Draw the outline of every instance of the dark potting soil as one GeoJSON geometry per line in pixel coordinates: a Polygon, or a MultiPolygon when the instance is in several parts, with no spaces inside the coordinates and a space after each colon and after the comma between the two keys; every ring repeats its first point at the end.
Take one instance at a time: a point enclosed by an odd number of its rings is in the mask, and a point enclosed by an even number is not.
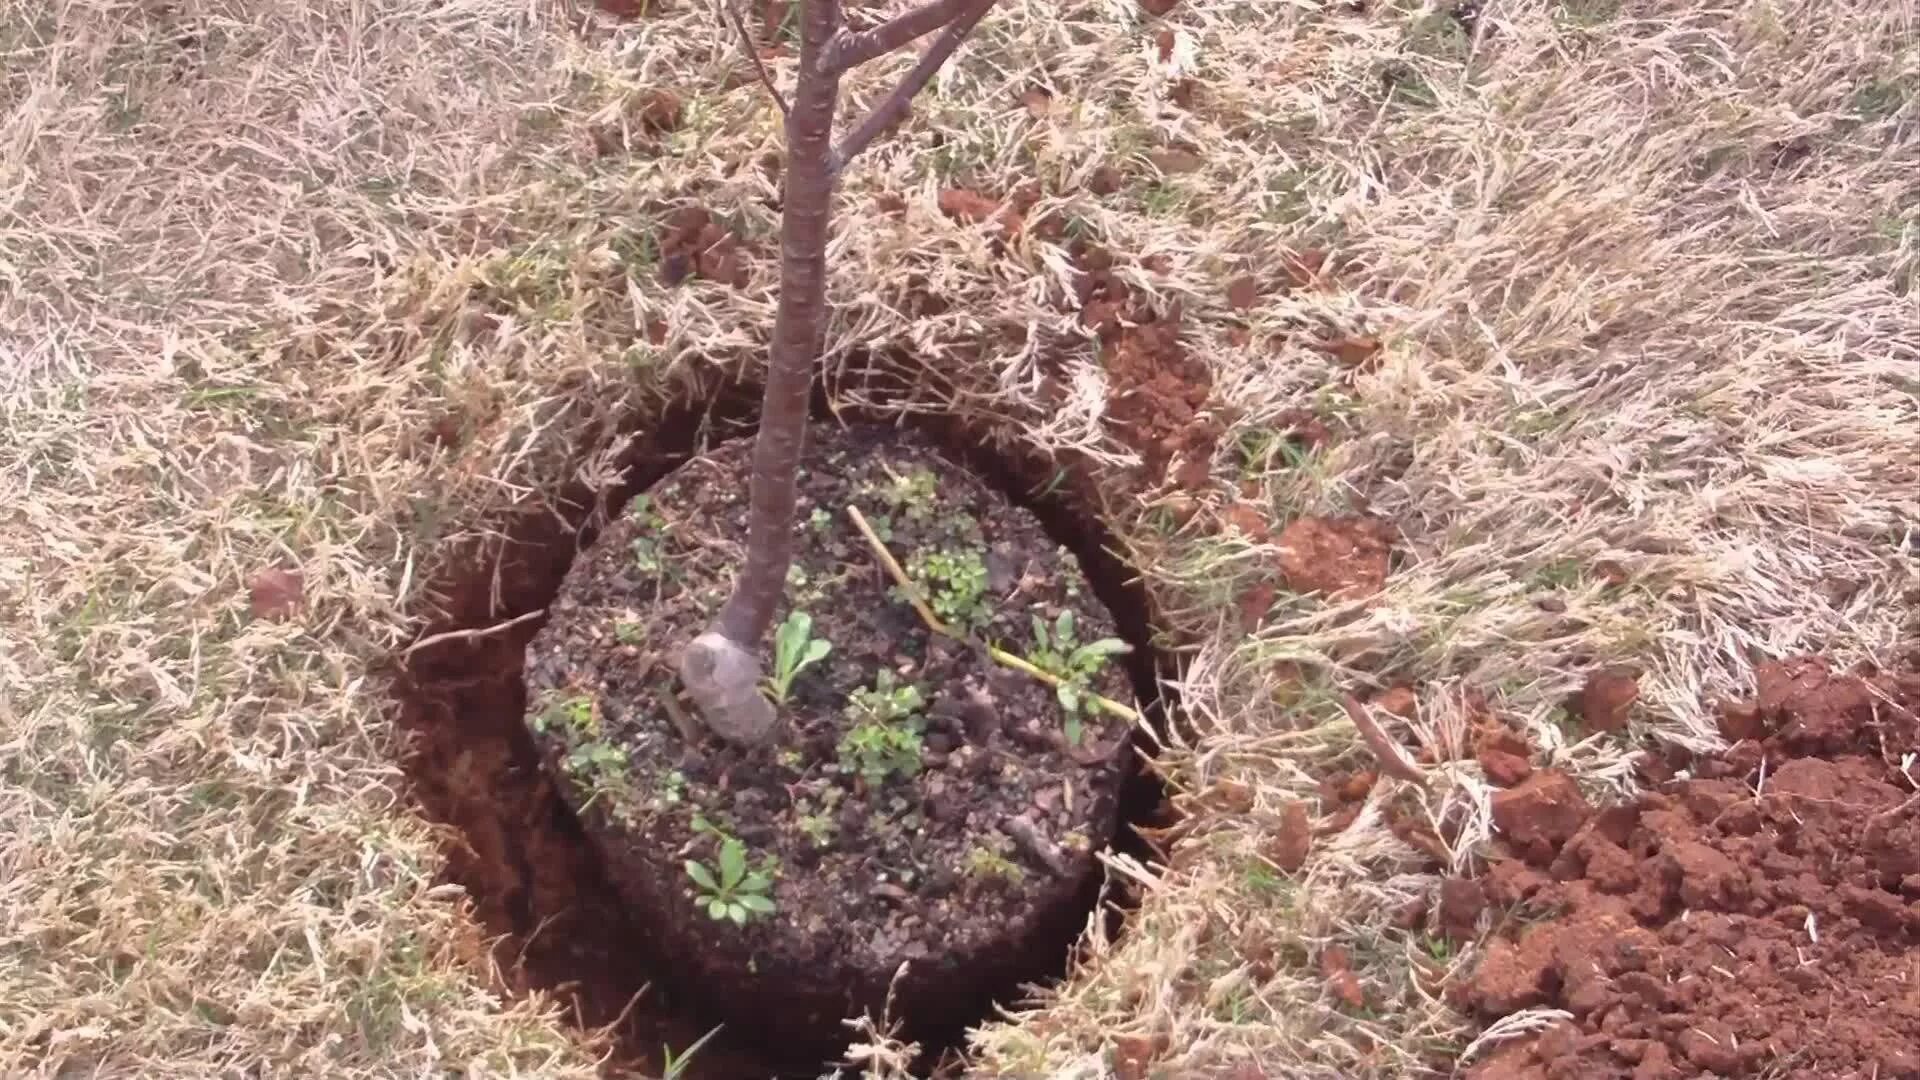
{"type": "MultiPolygon", "coordinates": [[[[1113,637],[1113,626],[1071,559],[1032,518],[907,431],[815,425],[802,474],[794,566],[778,624],[799,611],[829,651],[794,676],[781,711],[789,732],[768,748],[737,749],[699,731],[689,703],[676,700],[675,658],[724,602],[745,547],[750,440],[736,440],[692,461],[633,502],[576,561],[527,653],[528,723],[548,766],[603,857],[614,885],[649,925],[653,959],[721,1014],[806,1046],[835,1038],[841,1017],[879,1011],[897,968],[895,1015],[924,1019],[960,1014],[1058,965],[1057,948],[1085,916],[1086,887],[1117,824],[1119,788],[1129,769],[1130,723],[1083,704],[1088,691],[1133,704],[1121,657],[1088,662],[1079,708],[1068,708],[1055,688],[927,629],[845,513],[857,505],[946,621],[1056,672],[1077,646],[1113,637]]],[[[761,648],[771,677],[776,634],[761,648]]]]}

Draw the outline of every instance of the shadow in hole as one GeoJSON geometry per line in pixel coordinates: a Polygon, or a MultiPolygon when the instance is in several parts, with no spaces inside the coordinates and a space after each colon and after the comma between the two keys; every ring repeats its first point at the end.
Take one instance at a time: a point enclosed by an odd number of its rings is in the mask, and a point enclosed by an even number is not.
{"type": "MultiPolygon", "coordinates": [[[[698,996],[644,961],[655,952],[645,917],[623,906],[572,812],[543,769],[523,719],[526,695],[521,675],[525,646],[545,620],[539,616],[505,630],[435,643],[395,662],[398,727],[408,743],[401,759],[414,798],[427,819],[445,827],[446,877],[466,889],[487,932],[500,936],[492,957],[515,991],[546,990],[568,1004],[577,1022],[588,1028],[611,1027],[618,1066],[658,1069],[661,1046],[686,1047],[713,1026],[698,996]]],[[[520,514],[504,528],[505,539],[458,553],[429,588],[444,612],[421,636],[486,629],[547,606],[574,559],[627,501],[709,445],[753,434],[759,388],[732,382],[699,403],[680,402],[631,421],[639,435],[619,459],[621,482],[599,497],[582,482],[568,486],[550,509],[520,514]]],[[[1096,596],[1109,609],[1122,636],[1135,646],[1127,667],[1151,728],[1161,731],[1169,704],[1156,676],[1175,673],[1153,645],[1146,593],[1108,546],[1093,506],[1076,485],[1073,469],[1036,453],[989,449],[977,424],[946,414],[884,416],[885,408],[830,408],[824,387],[815,394],[816,418],[916,427],[1041,521],[1052,537],[1076,555],[1096,596]]],[[[687,1077],[818,1076],[823,1067],[815,1054],[798,1060],[781,1048],[757,1045],[751,1034],[723,1031],[696,1056],[687,1077]]],[[[913,1033],[934,1062],[962,1040],[965,1028],[990,1016],[991,1000],[963,1014],[933,1018],[913,1033]]],[[[1122,794],[1121,822],[1142,823],[1161,806],[1161,786],[1148,770],[1135,769],[1122,794]]],[[[1068,967],[1078,920],[1061,932],[1055,959],[1034,977],[1054,978],[1068,967]]],[[[1116,935],[1134,898],[1123,888],[1107,898],[1106,929],[1116,935]]],[[[1130,829],[1121,828],[1114,844],[1144,861],[1152,854],[1130,829]]],[[[1102,898],[1098,875],[1087,881],[1079,911],[1089,913],[1102,898]]],[[[1135,745],[1150,757],[1157,740],[1141,730],[1135,745]]],[[[885,402],[869,383],[868,400],[885,402]]]]}

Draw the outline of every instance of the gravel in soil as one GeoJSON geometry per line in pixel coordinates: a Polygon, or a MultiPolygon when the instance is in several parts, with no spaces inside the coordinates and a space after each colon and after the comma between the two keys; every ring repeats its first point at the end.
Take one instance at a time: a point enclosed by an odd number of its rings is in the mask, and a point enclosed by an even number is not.
{"type": "Polygon", "coordinates": [[[786,611],[812,620],[790,640],[795,655],[816,658],[793,675],[781,712],[790,729],[774,746],[745,750],[688,735],[696,721],[675,697],[674,658],[724,601],[745,547],[750,440],[735,440],[679,469],[633,503],[576,562],[527,652],[528,726],[623,895],[653,923],[657,947],[683,983],[726,1010],[778,1029],[835,1031],[839,1017],[877,1006],[901,961],[917,969],[900,989],[904,1011],[1040,976],[1047,959],[1035,953],[1084,918],[1084,887],[1117,823],[1119,787],[1128,770],[1131,724],[1087,706],[1089,692],[1132,702],[1122,658],[1080,649],[1115,633],[1072,559],[1033,519],[908,432],[818,425],[809,434],[786,611]],[[943,619],[1069,678],[1078,691],[1063,694],[926,628],[850,521],[847,506],[858,505],[943,619]]]}
{"type": "Polygon", "coordinates": [[[1542,769],[1496,798],[1495,815],[1517,850],[1483,877],[1487,899],[1507,907],[1511,929],[1495,938],[1454,999],[1488,1020],[1534,1006],[1563,1009],[1573,1015],[1537,1035],[1504,1044],[1467,1073],[1475,1080],[1674,1080],[1699,1076],[1899,1080],[1920,1078],[1920,770],[1920,676],[1838,674],[1817,658],[1763,665],[1756,700],[1724,710],[1722,731],[1736,743],[1725,754],[1695,761],[1631,805],[1595,811],[1561,773],[1542,769]]]}

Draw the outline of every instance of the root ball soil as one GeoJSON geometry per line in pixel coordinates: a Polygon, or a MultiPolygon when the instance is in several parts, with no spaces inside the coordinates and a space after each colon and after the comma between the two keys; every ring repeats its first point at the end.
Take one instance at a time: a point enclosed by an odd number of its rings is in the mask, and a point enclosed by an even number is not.
{"type": "MultiPolygon", "coordinates": [[[[1547,831],[1485,877],[1486,892],[1513,915],[1457,997],[1487,1019],[1542,1005],[1572,1013],[1536,1035],[1502,1045],[1468,1072],[1476,1080],[1678,1080],[1700,1076],[1827,1080],[1910,1080],[1920,1076],[1920,730],[1920,676],[1838,674],[1816,658],[1764,665],[1755,701],[1726,709],[1720,723],[1734,745],[1723,756],[1667,764],[1686,767],[1631,805],[1593,812],[1576,796],[1555,800],[1553,815],[1571,828],[1547,831]]],[[[1509,792],[1509,802],[1554,787],[1550,771],[1509,792]]]]}
{"type": "Polygon", "coordinates": [[[529,728],[623,898],[647,917],[657,958],[716,1012],[795,1046],[819,1043],[844,1017],[892,1009],[908,1022],[963,1012],[1044,973],[1046,947],[1086,914],[1078,900],[1116,826],[1133,725],[1094,706],[1093,695],[1130,700],[1112,622],[1040,523],[908,433],[815,425],[803,468],[795,558],[774,637],[769,692],[782,699],[783,735],[769,746],[738,749],[702,731],[673,674],[677,652],[707,625],[726,597],[746,545],[751,444],[740,440],[692,461],[635,501],[574,564],[528,652],[529,728]],[[995,662],[976,646],[930,631],[851,518],[857,505],[941,620],[1068,679],[1064,690],[995,662]]]}

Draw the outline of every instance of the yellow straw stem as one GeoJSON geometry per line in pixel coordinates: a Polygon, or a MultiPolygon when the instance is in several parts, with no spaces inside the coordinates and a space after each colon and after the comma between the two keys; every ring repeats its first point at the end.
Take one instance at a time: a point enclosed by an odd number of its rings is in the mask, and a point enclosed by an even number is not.
{"type": "MultiPolygon", "coordinates": [[[[936,633],[954,640],[966,640],[948,627],[936,617],[904,570],[872,528],[858,507],[849,504],[847,513],[889,574],[900,587],[910,603],[930,629],[936,633]]],[[[993,646],[986,646],[986,651],[994,661],[1056,687],[1064,681],[1023,658],[993,646]]],[[[1133,723],[1141,722],[1140,713],[1128,706],[1098,694],[1087,693],[1084,698],[1104,711],[1133,723]]]]}

